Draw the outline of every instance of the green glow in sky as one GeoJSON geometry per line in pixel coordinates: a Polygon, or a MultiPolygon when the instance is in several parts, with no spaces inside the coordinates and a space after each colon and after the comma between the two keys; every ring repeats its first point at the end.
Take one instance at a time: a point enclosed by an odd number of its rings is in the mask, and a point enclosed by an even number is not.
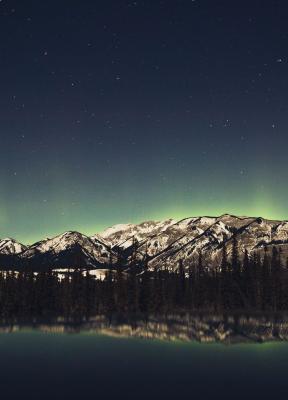
{"type": "Polygon", "coordinates": [[[188,217],[204,215],[217,216],[226,213],[244,216],[260,216],[270,219],[286,219],[288,214],[282,198],[275,200],[273,194],[260,187],[252,193],[252,188],[242,187],[228,187],[224,190],[215,192],[207,186],[200,188],[195,192],[184,185],[182,190],[178,187],[173,191],[168,187],[154,188],[154,192],[144,191],[138,186],[137,190],[123,193],[119,189],[118,196],[108,195],[106,199],[104,194],[90,193],[88,198],[84,194],[72,203],[69,195],[66,199],[64,194],[58,197],[57,192],[48,200],[43,202],[37,201],[25,201],[17,203],[14,208],[3,204],[0,207],[0,220],[2,228],[2,237],[11,236],[25,243],[31,243],[46,237],[50,237],[68,230],[76,230],[89,235],[103,230],[109,226],[119,223],[138,223],[145,220],[164,219],[172,218],[178,220],[188,217]]]}

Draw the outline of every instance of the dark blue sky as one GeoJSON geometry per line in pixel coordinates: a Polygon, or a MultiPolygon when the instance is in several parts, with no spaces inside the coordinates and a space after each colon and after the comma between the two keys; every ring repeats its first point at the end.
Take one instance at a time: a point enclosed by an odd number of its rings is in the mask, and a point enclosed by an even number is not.
{"type": "Polygon", "coordinates": [[[0,216],[1,236],[13,236],[24,241],[30,241],[68,229],[91,233],[115,223],[139,221],[143,219],[187,216],[227,212],[258,215],[274,218],[288,218],[287,205],[288,51],[288,4],[284,1],[179,0],[167,1],[88,1],[16,1],[2,0],[0,4],[0,181],[0,216]]]}

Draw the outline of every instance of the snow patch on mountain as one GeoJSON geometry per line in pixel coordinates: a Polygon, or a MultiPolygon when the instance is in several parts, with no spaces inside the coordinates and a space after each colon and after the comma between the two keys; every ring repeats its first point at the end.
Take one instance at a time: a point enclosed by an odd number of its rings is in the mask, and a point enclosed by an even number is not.
{"type": "Polygon", "coordinates": [[[137,225],[133,224],[122,224],[111,227],[104,231],[100,235],[110,242],[112,247],[117,245],[123,249],[128,247],[132,245],[134,238],[139,242],[142,240],[147,238],[147,236],[152,236],[160,233],[166,230],[169,226],[173,225],[176,221],[172,219],[161,221],[146,221],[141,223],[137,225]]]}

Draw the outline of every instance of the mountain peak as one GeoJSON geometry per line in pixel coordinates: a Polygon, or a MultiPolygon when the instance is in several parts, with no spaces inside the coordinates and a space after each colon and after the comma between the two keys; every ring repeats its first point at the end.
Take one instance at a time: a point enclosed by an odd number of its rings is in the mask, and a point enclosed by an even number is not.
{"type": "Polygon", "coordinates": [[[8,255],[15,254],[19,254],[26,249],[26,246],[16,241],[15,239],[11,238],[7,237],[9,238],[0,239],[0,254],[4,254],[8,255]]]}

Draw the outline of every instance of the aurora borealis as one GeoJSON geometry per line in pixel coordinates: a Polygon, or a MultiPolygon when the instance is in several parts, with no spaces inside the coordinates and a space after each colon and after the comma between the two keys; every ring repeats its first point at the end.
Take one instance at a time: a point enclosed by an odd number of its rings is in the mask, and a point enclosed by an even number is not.
{"type": "Polygon", "coordinates": [[[10,236],[27,243],[68,230],[78,230],[89,235],[116,223],[137,222],[148,219],[177,218],[199,215],[217,215],[226,213],[288,219],[287,200],[288,90],[288,6],[285,1],[259,0],[235,2],[223,0],[168,1],[72,0],[41,2],[34,0],[2,0],[0,4],[0,183],[0,237],[10,236]]]}

